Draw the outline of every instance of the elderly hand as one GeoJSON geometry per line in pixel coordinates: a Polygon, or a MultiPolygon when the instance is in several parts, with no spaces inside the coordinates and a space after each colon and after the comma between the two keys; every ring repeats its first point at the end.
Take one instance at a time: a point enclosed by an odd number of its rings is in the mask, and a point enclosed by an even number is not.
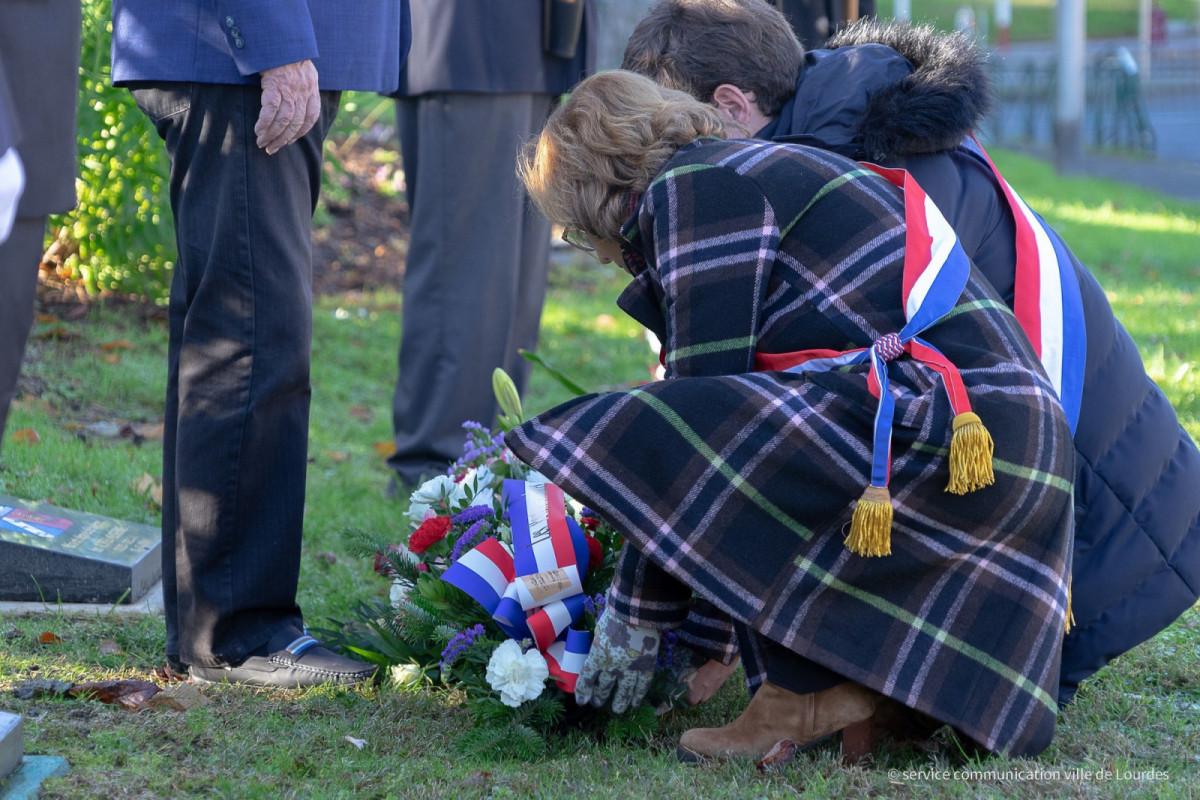
{"type": "Polygon", "coordinates": [[[256,144],[271,155],[302,137],[313,127],[319,116],[321,108],[317,70],[311,61],[307,60],[265,70],[261,74],[262,96],[261,111],[254,128],[257,137],[256,144]]]}
{"type": "Polygon", "coordinates": [[[661,634],[654,630],[628,626],[610,613],[604,613],[598,621],[591,648],[576,684],[575,692],[577,704],[590,704],[599,709],[612,695],[612,711],[619,714],[639,704],[649,688],[655,669],[661,634]]]}

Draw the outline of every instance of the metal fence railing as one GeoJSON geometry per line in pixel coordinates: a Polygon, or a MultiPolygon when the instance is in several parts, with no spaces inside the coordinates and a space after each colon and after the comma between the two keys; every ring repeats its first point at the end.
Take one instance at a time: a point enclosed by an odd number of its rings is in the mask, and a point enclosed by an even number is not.
{"type": "MultiPolygon", "coordinates": [[[[1142,75],[1131,49],[1119,45],[1106,47],[1093,45],[1090,50],[1085,83],[1084,137],[1087,148],[1153,155],[1160,151],[1160,129],[1174,130],[1184,125],[1193,131],[1200,120],[1200,46],[1152,50],[1149,75],[1142,75]]],[[[993,142],[1009,145],[1052,145],[1057,68],[1052,54],[1042,52],[991,60],[992,79],[999,103],[984,133],[993,142]]],[[[1190,148],[1200,161],[1200,144],[1190,148]]]]}

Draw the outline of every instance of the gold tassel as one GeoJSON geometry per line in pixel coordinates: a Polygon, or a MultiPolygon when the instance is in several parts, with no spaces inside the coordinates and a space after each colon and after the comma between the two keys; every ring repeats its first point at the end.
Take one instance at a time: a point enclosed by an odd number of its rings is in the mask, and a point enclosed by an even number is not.
{"type": "Polygon", "coordinates": [[[966,412],[956,416],[953,421],[953,431],[950,450],[950,479],[946,491],[960,495],[993,484],[994,480],[992,461],[994,449],[993,440],[977,414],[966,412]]]}
{"type": "Polygon", "coordinates": [[[1072,605],[1072,577],[1068,577],[1068,588],[1066,606],[1065,622],[1064,635],[1069,634],[1072,628],[1076,623],[1073,612],[1072,605]]]}
{"type": "Polygon", "coordinates": [[[844,541],[851,552],[865,556],[882,556],[891,554],[890,541],[890,531],[893,515],[890,494],[886,487],[868,486],[856,505],[853,513],[849,534],[844,541]]]}

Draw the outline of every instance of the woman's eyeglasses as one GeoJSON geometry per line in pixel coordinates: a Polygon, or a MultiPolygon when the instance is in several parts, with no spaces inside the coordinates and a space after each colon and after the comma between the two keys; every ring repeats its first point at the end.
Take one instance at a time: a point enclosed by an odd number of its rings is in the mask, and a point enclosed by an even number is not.
{"type": "Polygon", "coordinates": [[[588,252],[595,252],[595,247],[587,233],[577,228],[564,228],[561,235],[561,239],[568,244],[578,249],[588,252]]]}

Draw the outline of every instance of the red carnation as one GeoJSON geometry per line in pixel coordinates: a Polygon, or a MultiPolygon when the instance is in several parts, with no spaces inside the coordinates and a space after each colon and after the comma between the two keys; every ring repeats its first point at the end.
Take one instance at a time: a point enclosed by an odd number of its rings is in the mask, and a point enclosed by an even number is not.
{"type": "Polygon", "coordinates": [[[579,521],[581,527],[588,531],[594,531],[600,526],[600,520],[593,516],[582,516],[579,521]]]}
{"type": "Polygon", "coordinates": [[[412,534],[409,539],[408,548],[414,554],[424,553],[429,547],[445,538],[452,525],[451,518],[446,516],[434,516],[424,521],[412,534]]]}
{"type": "Polygon", "coordinates": [[[597,568],[602,563],[603,557],[603,549],[601,544],[595,537],[585,534],[585,539],[589,554],[589,569],[597,568]]]}

